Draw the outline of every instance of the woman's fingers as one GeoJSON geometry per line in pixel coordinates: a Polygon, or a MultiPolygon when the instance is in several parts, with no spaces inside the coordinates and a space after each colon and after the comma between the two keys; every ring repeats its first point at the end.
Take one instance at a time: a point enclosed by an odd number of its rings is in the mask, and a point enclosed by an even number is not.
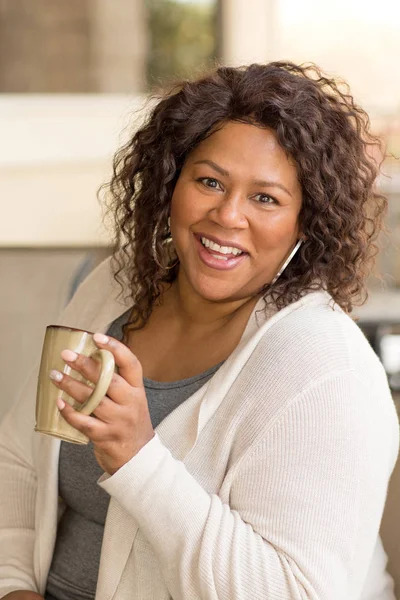
{"type": "MultiPolygon", "coordinates": [[[[75,353],[69,350],[62,350],[61,355],[66,364],[79,373],[87,380],[96,383],[99,377],[101,366],[97,361],[84,355],[75,353]]],[[[110,384],[107,393],[113,400],[119,404],[126,404],[131,401],[135,390],[129,384],[126,378],[124,379],[122,374],[114,373],[110,384]]],[[[68,394],[80,401],[85,402],[92,389],[86,386],[90,391],[88,392],[80,388],[74,388],[72,379],[65,375],[68,388],[66,390],[68,394]],[[74,396],[75,390],[78,396],[74,396]]],[[[115,340],[116,344],[123,346],[126,350],[133,358],[132,363],[139,365],[141,373],[141,367],[135,356],[131,353],[129,349],[115,340]]],[[[111,341],[108,350],[111,351],[111,341]]],[[[141,389],[143,386],[141,379],[141,389]]],[[[117,365],[117,359],[115,361],[117,365]]]]}
{"type": "MultiPolygon", "coordinates": [[[[122,378],[129,384],[134,387],[143,387],[143,377],[141,365],[137,358],[126,345],[104,334],[97,333],[93,335],[95,343],[100,348],[109,350],[113,355],[117,367],[122,378]]],[[[67,350],[63,350],[61,356],[66,363],[79,372],[87,379],[92,382],[97,382],[100,373],[101,367],[100,363],[92,358],[67,350]]],[[[116,379],[112,382],[115,383],[116,379]]]]}
{"type": "Polygon", "coordinates": [[[109,350],[113,355],[121,377],[131,386],[138,388],[143,388],[143,376],[141,364],[137,358],[126,345],[120,342],[115,339],[100,333],[95,333],[93,339],[98,347],[109,350]]]}
{"type": "Polygon", "coordinates": [[[86,379],[94,383],[96,383],[99,377],[101,369],[101,365],[99,361],[93,359],[93,358],[85,356],[81,354],[76,353],[70,350],[63,350],[61,353],[61,358],[73,369],[77,371],[83,375],[86,379]]]}
{"type": "Polygon", "coordinates": [[[62,413],[63,418],[73,427],[91,439],[94,443],[99,442],[107,442],[110,437],[109,425],[98,418],[83,414],[77,411],[67,403],[58,398],[57,405],[62,413]]]}
{"type": "MultiPolygon", "coordinates": [[[[61,390],[65,391],[68,395],[81,404],[84,404],[89,398],[93,392],[93,388],[83,382],[79,381],[68,375],[55,371],[51,371],[50,377],[55,385],[61,390]]],[[[105,395],[93,412],[96,417],[107,423],[112,421],[115,417],[118,410],[118,405],[107,397],[105,395]]]]}
{"type": "Polygon", "coordinates": [[[86,384],[82,382],[77,380],[70,376],[55,370],[50,372],[50,378],[56,386],[60,389],[64,390],[68,395],[72,397],[78,402],[82,404],[86,402],[93,391],[93,388],[86,384]]]}

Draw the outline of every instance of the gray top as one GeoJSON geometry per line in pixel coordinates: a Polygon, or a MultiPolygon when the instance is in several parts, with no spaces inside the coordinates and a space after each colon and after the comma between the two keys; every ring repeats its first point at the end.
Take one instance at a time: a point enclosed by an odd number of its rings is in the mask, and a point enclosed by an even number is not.
{"type": "MultiPolygon", "coordinates": [[[[67,507],[59,524],[53,558],[47,582],[46,600],[91,600],[95,597],[104,525],[110,497],[96,483],[103,473],[94,456],[92,442],[85,446],[62,442],[60,450],[59,469],[59,493],[67,507]]],[[[159,382],[144,378],[144,382],[151,420],[154,428],[171,412],[194,393],[212,377],[222,363],[194,377],[174,382],[159,382]]],[[[118,339],[122,340],[122,328],[128,318],[129,310],[110,325],[107,334],[118,339]]]]}

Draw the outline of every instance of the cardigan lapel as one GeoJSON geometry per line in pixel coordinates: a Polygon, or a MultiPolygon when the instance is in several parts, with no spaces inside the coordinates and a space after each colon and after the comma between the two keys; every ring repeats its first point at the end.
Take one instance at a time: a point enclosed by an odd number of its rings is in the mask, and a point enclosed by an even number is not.
{"type": "Polygon", "coordinates": [[[96,599],[101,600],[111,600],[115,593],[132,549],[135,538],[138,531],[138,524],[129,513],[125,511],[117,501],[111,498],[107,514],[102,545],[98,582],[97,581],[96,599]],[[118,560],[114,559],[118,556],[118,560]]]}
{"type": "Polygon", "coordinates": [[[34,562],[34,569],[40,593],[44,595],[45,591],[48,573],[51,563],[54,548],[52,543],[48,542],[56,539],[58,512],[58,465],[60,446],[60,440],[38,433],[34,433],[37,438],[37,442],[39,446],[38,484],[37,491],[36,504],[37,508],[36,513],[35,527],[37,534],[35,543],[34,562]]]}

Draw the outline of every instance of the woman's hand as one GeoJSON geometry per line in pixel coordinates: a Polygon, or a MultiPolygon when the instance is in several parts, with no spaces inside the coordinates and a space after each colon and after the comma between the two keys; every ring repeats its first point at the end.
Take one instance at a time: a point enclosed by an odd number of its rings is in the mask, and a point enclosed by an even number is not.
{"type": "Polygon", "coordinates": [[[28,590],[16,590],[5,595],[2,599],[3,600],[43,600],[43,597],[39,594],[35,592],[28,590]]]}
{"type": "MultiPolygon", "coordinates": [[[[98,347],[109,350],[113,355],[120,374],[114,374],[106,396],[102,400],[91,416],[81,414],[59,398],[57,404],[62,416],[68,423],[88,437],[93,442],[95,455],[100,466],[109,474],[113,474],[139,452],[140,449],[154,437],[154,431],[152,426],[143,382],[142,369],[138,360],[128,347],[113,338],[100,334],[95,334],[94,339],[98,347]]],[[[96,384],[100,370],[100,364],[92,359],[65,349],[61,355],[66,364],[83,375],[88,380],[96,384]]],[[[93,391],[91,387],[67,375],[52,371],[50,376],[56,386],[81,403],[85,402],[93,391]]]]}

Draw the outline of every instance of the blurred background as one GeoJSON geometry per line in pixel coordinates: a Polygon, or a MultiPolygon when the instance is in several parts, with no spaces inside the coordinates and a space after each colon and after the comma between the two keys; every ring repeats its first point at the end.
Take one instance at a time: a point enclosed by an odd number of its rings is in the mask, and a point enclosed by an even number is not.
{"type": "Polygon", "coordinates": [[[394,0],[289,0],[0,0],[0,324],[1,328],[0,417],[16,398],[17,388],[39,359],[45,326],[54,321],[81,279],[110,252],[110,239],[101,223],[101,209],[95,194],[100,185],[109,178],[112,155],[124,139],[137,127],[143,115],[139,112],[149,92],[174,79],[191,75],[218,62],[235,65],[286,59],[298,62],[315,62],[329,74],[347,79],[358,102],[370,113],[373,130],[386,141],[388,154],[378,186],[389,199],[388,236],[383,237],[377,269],[382,281],[370,278],[370,300],[357,312],[359,322],[384,363],[396,398],[400,389],[400,161],[395,157],[400,155],[400,1],[394,0]]]}

